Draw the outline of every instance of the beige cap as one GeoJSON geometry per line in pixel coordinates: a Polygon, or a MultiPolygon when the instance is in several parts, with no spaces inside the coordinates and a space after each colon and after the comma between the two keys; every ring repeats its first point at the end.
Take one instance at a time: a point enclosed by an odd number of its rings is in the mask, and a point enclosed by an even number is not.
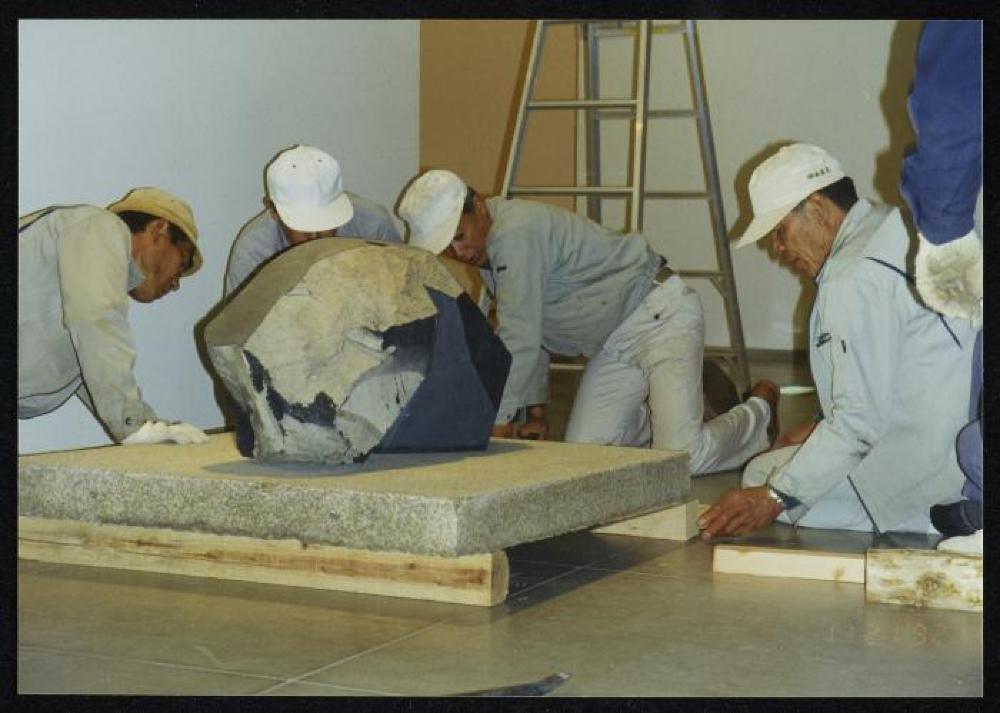
{"type": "Polygon", "coordinates": [[[399,203],[398,214],[410,227],[409,244],[437,254],[445,250],[452,241],[459,223],[467,191],[465,182],[451,171],[435,169],[426,172],[411,183],[399,203]]]}
{"type": "Polygon", "coordinates": [[[153,187],[139,187],[131,190],[120,200],[107,206],[107,210],[117,214],[128,211],[138,211],[162,218],[177,226],[190,240],[194,248],[191,266],[182,276],[191,275],[201,267],[203,261],[198,245],[198,233],[191,208],[185,201],[164,190],[153,187]]]}
{"type": "Polygon", "coordinates": [[[768,234],[799,203],[814,192],[834,183],[845,176],[839,162],[822,148],[811,144],[795,143],[782,148],[755,168],[749,180],[748,189],[754,215],[750,225],[734,247],[739,248],[753,243],[768,234]]]}

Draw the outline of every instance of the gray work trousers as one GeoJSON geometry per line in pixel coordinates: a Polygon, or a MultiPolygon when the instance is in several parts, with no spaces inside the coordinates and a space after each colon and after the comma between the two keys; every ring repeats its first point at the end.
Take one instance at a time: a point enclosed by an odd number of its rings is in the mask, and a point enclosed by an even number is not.
{"type": "Polygon", "coordinates": [[[766,430],[771,413],[767,402],[756,397],[703,424],[702,368],[704,347],[704,320],[699,296],[677,276],[673,275],[660,284],[655,283],[641,303],[609,336],[585,368],[567,426],[565,441],[658,448],[690,452],[690,473],[697,474],[737,467],[769,446],[766,430]]]}
{"type": "MultiPolygon", "coordinates": [[[[846,477],[794,521],[797,525],[812,528],[873,531],[873,525],[854,489],[846,477]]],[[[764,485],[775,470],[784,466],[798,451],[800,444],[762,453],[747,464],[742,477],[743,488],[764,485]]],[[[939,534],[930,522],[929,511],[917,513],[893,530],[899,532],[912,532],[928,534],[939,534]]],[[[777,519],[781,522],[790,523],[788,512],[782,512],[777,519]]]]}

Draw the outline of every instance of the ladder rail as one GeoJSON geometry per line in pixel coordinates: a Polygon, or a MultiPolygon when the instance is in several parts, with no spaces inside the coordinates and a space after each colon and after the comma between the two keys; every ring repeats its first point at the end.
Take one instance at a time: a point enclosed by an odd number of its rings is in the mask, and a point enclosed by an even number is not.
{"type": "Polygon", "coordinates": [[[641,230],[643,217],[643,190],[645,183],[645,175],[646,131],[649,89],[649,66],[651,49],[649,39],[652,20],[640,21],[636,48],[634,77],[635,81],[634,96],[636,117],[633,123],[631,198],[629,221],[630,232],[641,230]]]}
{"type": "Polygon", "coordinates": [[[501,194],[507,196],[514,173],[517,169],[519,164],[524,132],[527,116],[526,110],[529,99],[533,94],[538,75],[538,64],[540,60],[540,51],[545,32],[545,21],[536,21],[526,76],[522,88],[518,111],[502,187],[501,194]]]}
{"type": "MultiPolygon", "coordinates": [[[[615,99],[588,99],[566,100],[544,100],[528,101],[527,109],[537,110],[586,109],[598,109],[605,108],[618,109],[635,107],[637,103],[636,99],[626,98],[619,98],[615,99]]],[[[626,115],[631,116],[632,112],[628,111],[626,115]]]]}
{"type": "Polygon", "coordinates": [[[726,275],[724,289],[720,290],[724,301],[731,343],[740,356],[740,376],[746,388],[750,385],[749,367],[746,357],[745,343],[737,296],[729,242],[727,234],[715,149],[700,57],[700,49],[694,20],[685,20],[684,25],[684,38],[690,78],[698,114],[696,119],[703,161],[703,166],[710,196],[709,201],[718,265],[726,275]]]}
{"type": "MultiPolygon", "coordinates": [[[[586,133],[586,179],[589,186],[599,186],[601,173],[600,140],[600,125],[601,115],[597,109],[591,108],[586,111],[585,119],[586,133]]],[[[584,24],[585,31],[586,52],[585,75],[586,99],[593,100],[599,98],[599,41],[598,28],[593,23],[584,24]]],[[[597,195],[587,197],[587,216],[597,223],[601,223],[602,209],[601,200],[597,195]]]]}
{"type": "MultiPolygon", "coordinates": [[[[508,190],[508,196],[521,195],[546,195],[579,196],[607,195],[612,197],[619,196],[631,196],[632,188],[628,186],[573,186],[511,186],[508,190]]],[[[644,199],[706,200],[711,195],[705,191],[647,191],[644,192],[644,199]]]]}

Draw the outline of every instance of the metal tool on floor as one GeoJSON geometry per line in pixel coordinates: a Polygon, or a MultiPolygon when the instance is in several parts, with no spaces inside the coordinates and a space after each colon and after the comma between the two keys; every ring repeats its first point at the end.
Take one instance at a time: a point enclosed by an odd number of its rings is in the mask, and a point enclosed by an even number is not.
{"type": "Polygon", "coordinates": [[[572,674],[565,672],[559,672],[533,682],[504,687],[461,693],[449,694],[449,697],[510,697],[543,696],[562,685],[572,674]]]}

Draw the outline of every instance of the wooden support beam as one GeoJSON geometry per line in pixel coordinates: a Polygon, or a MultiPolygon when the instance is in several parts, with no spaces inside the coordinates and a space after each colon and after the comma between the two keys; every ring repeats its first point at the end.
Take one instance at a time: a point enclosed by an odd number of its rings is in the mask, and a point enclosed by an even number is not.
{"type": "Polygon", "coordinates": [[[506,598],[509,580],[509,566],[505,551],[452,557],[361,550],[301,542],[295,539],[273,540],[185,531],[20,516],[18,520],[18,557],[38,561],[207,577],[487,606],[502,602],[506,598]]]}
{"type": "Polygon", "coordinates": [[[832,552],[766,547],[720,544],[715,546],[713,556],[713,572],[779,577],[788,577],[827,580],[842,582],[865,583],[865,555],[861,553],[832,552]]]}
{"type": "Polygon", "coordinates": [[[596,528],[591,531],[598,533],[635,536],[671,540],[685,541],[698,535],[697,518],[706,508],[693,499],[663,509],[596,528]]]}
{"type": "Polygon", "coordinates": [[[944,552],[935,550],[893,549],[869,549],[867,556],[865,601],[977,612],[983,611],[982,586],[982,556],[944,552]]]}

